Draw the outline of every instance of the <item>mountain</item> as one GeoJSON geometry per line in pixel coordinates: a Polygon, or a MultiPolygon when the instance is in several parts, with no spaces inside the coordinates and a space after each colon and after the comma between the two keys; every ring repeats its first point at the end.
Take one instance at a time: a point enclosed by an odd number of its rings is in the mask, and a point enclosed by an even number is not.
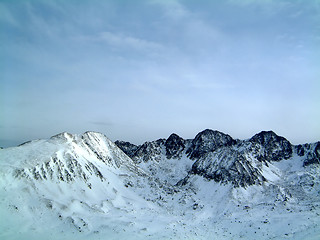
{"type": "MultiPolygon", "coordinates": [[[[310,164],[319,164],[320,154],[320,142],[295,146],[283,137],[277,135],[271,131],[263,131],[246,140],[236,140],[226,134],[208,129],[196,134],[195,139],[184,139],[175,134],[170,135],[167,140],[161,139],[151,142],[147,142],[139,146],[126,142],[116,141],[116,145],[126,153],[139,165],[146,171],[154,168],[154,174],[159,173],[159,169],[170,165],[170,161],[176,165],[181,161],[185,162],[181,168],[185,168],[184,173],[180,176],[180,180],[183,175],[199,175],[211,180],[222,183],[231,183],[236,187],[245,187],[251,185],[260,185],[270,180],[270,168],[277,162],[290,159],[297,156],[304,167],[310,164]]],[[[170,166],[168,166],[167,172],[178,170],[170,166]]],[[[158,177],[160,177],[166,174],[161,172],[158,177]]],[[[185,179],[179,184],[187,180],[185,179]]]]}
{"type": "Polygon", "coordinates": [[[196,135],[194,139],[185,139],[173,133],[166,139],[160,139],[138,145],[123,141],[112,142],[105,135],[94,132],[87,132],[81,135],[62,133],[45,140],[34,140],[15,147],[0,150],[0,215],[4,216],[0,222],[0,239],[32,239],[36,238],[47,239],[155,239],[235,239],[241,238],[252,239],[293,239],[318,239],[320,235],[320,191],[320,142],[300,145],[293,145],[286,139],[270,131],[263,131],[246,140],[240,140],[218,131],[207,129],[196,135]]]}
{"type": "MultiPolygon", "coordinates": [[[[141,215],[146,214],[141,210],[141,206],[148,206],[148,202],[132,191],[128,186],[140,184],[140,188],[146,188],[143,182],[139,183],[140,179],[145,179],[146,174],[130,158],[105,136],[99,133],[87,132],[81,135],[74,135],[67,133],[62,133],[45,140],[31,141],[14,148],[2,149],[0,155],[1,200],[1,215],[8,217],[1,222],[0,239],[28,239],[24,236],[30,233],[29,228],[35,229],[34,234],[43,233],[42,239],[48,239],[47,233],[51,225],[60,230],[58,239],[70,239],[74,238],[64,234],[71,232],[96,232],[106,224],[111,228],[113,233],[116,225],[130,224],[130,218],[134,217],[134,212],[139,211],[141,215]],[[119,216],[125,214],[129,217],[123,222],[119,216]],[[12,214],[17,214],[13,220],[12,214]],[[10,225],[6,219],[11,219],[10,225]],[[44,223],[50,225],[45,227],[44,223]],[[18,225],[23,226],[18,229],[18,225]]],[[[55,239],[56,233],[49,238],[55,239]]],[[[32,234],[29,239],[34,239],[32,234]]]]}

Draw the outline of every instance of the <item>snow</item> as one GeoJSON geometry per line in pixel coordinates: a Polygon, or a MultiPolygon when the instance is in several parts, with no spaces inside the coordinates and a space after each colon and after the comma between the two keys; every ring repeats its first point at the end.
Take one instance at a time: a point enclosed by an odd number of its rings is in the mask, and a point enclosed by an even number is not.
{"type": "Polygon", "coordinates": [[[185,185],[175,186],[177,182],[187,176],[194,162],[183,152],[178,159],[166,159],[164,148],[160,149],[160,159],[136,164],[102,134],[89,132],[82,135],[60,134],[50,139],[33,141],[19,147],[0,150],[0,239],[12,240],[23,239],[109,239],[265,239],[320,239],[320,204],[319,181],[320,171],[319,166],[303,167],[302,159],[295,155],[289,159],[262,166],[262,174],[268,181],[263,184],[236,188],[229,183],[223,184],[212,181],[198,175],[190,175],[185,185]],[[17,177],[14,172],[18,169],[24,169],[28,177],[17,177]],[[61,180],[59,176],[65,177],[67,171],[72,177],[71,181],[61,180]],[[310,178],[316,184],[313,188],[301,183],[310,182],[310,178]],[[52,177],[44,178],[44,174],[49,174],[50,168],[53,172],[52,177]],[[72,168],[67,164],[76,159],[76,165],[72,168]],[[42,177],[34,179],[33,169],[42,177]],[[50,167],[41,172],[41,167],[47,163],[50,167]],[[102,177],[95,170],[100,170],[102,177]]]}

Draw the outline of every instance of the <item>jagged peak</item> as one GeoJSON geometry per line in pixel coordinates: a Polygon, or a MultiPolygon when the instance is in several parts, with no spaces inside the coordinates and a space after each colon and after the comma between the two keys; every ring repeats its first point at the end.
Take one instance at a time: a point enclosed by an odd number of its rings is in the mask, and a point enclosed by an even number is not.
{"type": "Polygon", "coordinates": [[[202,135],[210,135],[221,134],[225,134],[217,130],[207,129],[206,129],[202,131],[197,134],[196,137],[202,135]]]}
{"type": "Polygon", "coordinates": [[[174,133],[169,136],[170,137],[166,140],[165,144],[166,150],[166,154],[167,158],[178,157],[182,150],[183,151],[185,147],[185,140],[176,134],[174,133]]]}
{"type": "Polygon", "coordinates": [[[248,140],[251,142],[255,142],[259,143],[263,145],[268,144],[271,142],[280,141],[285,141],[291,144],[287,139],[281,136],[277,135],[274,131],[270,130],[268,131],[261,131],[261,132],[256,134],[251,138],[248,140]]]}
{"type": "Polygon", "coordinates": [[[63,132],[62,132],[51,137],[50,139],[62,139],[69,138],[73,136],[74,135],[65,131],[63,132]]]}
{"type": "Polygon", "coordinates": [[[49,141],[64,143],[70,142],[71,141],[77,138],[77,135],[66,132],[62,132],[58,134],[51,137],[50,137],[49,141]]]}
{"type": "Polygon", "coordinates": [[[178,141],[182,141],[185,140],[178,135],[174,133],[172,133],[168,138],[166,141],[166,143],[178,141]]]}
{"type": "Polygon", "coordinates": [[[157,146],[164,143],[166,140],[161,138],[159,139],[158,139],[154,141],[147,141],[142,144],[143,145],[138,146],[139,149],[145,149],[149,148],[153,146],[157,146]]]}
{"type": "Polygon", "coordinates": [[[233,139],[230,135],[224,133],[217,130],[207,129],[204,130],[198,133],[195,137],[193,141],[206,140],[208,141],[213,140],[217,140],[222,138],[230,140],[234,140],[233,139]]]}
{"type": "Polygon", "coordinates": [[[178,134],[174,133],[172,133],[168,138],[168,139],[173,138],[181,138],[178,134]]]}
{"type": "Polygon", "coordinates": [[[255,134],[252,138],[260,136],[279,136],[272,130],[262,130],[264,131],[260,131],[260,132],[255,134]]]}
{"type": "Polygon", "coordinates": [[[230,136],[224,133],[217,131],[218,130],[205,129],[205,130],[197,134],[195,138],[192,141],[190,148],[188,148],[187,153],[190,157],[192,159],[198,158],[205,153],[216,150],[218,148],[224,146],[228,146],[232,145],[237,142],[230,136]]]}
{"type": "Polygon", "coordinates": [[[250,138],[249,141],[252,145],[253,148],[259,149],[263,148],[264,150],[263,151],[259,150],[260,153],[256,157],[261,161],[279,161],[283,159],[287,159],[291,157],[293,152],[293,149],[291,144],[286,138],[279,136],[275,133],[272,131],[263,131],[259,133],[250,138]]]}

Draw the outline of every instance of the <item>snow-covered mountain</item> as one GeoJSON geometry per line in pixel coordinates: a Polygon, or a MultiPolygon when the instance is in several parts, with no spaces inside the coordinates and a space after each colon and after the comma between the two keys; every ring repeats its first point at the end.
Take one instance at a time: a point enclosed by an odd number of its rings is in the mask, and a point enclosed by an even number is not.
{"type": "Polygon", "coordinates": [[[194,139],[184,139],[174,133],[167,138],[145,143],[139,146],[123,141],[111,142],[103,133],[87,132],[81,135],[62,133],[45,140],[34,140],[14,148],[0,149],[0,216],[0,239],[48,239],[137,239],[293,239],[320,239],[320,142],[295,146],[287,140],[271,131],[259,133],[247,140],[239,140],[220,132],[207,129],[197,134],[194,139]]]}

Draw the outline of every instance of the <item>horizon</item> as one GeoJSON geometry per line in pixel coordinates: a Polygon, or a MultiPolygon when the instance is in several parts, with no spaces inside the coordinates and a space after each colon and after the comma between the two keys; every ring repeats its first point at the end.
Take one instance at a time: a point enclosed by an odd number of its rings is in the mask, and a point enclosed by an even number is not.
{"type": "Polygon", "coordinates": [[[103,134],[113,142],[120,141],[128,142],[135,145],[139,146],[147,142],[158,141],[156,140],[163,139],[168,139],[172,134],[176,134],[177,135],[185,140],[193,140],[199,133],[204,131],[207,130],[217,131],[230,136],[234,139],[236,140],[240,140],[242,141],[247,140],[258,134],[262,132],[266,132],[270,131],[281,137],[283,137],[288,140],[291,144],[296,146],[302,144],[307,144],[319,142],[319,141],[299,143],[294,143],[292,142],[284,136],[278,134],[272,130],[262,130],[246,138],[237,138],[227,133],[219,131],[220,130],[215,129],[211,129],[207,128],[202,130],[198,132],[192,137],[185,137],[173,132],[165,138],[164,136],[153,139],[149,139],[138,143],[136,142],[132,142],[125,139],[110,139],[105,133],[94,131],[87,131],[80,133],[72,133],[65,131],[46,137],[45,138],[31,139],[21,142],[11,146],[6,146],[4,147],[0,145],[0,148],[4,148],[2,149],[13,147],[17,147],[26,143],[38,140],[45,140],[50,139],[50,138],[60,134],[67,133],[73,135],[81,135],[87,132],[95,132],[103,134]]]}
{"type": "Polygon", "coordinates": [[[11,147],[33,139],[45,139],[64,131],[78,134],[90,130],[102,133],[112,140],[123,140],[138,144],[168,136],[173,132],[184,138],[192,138],[203,129],[216,129],[237,139],[247,139],[264,130],[271,130],[287,139],[294,145],[320,141],[320,64],[320,2],[316,0],[304,1],[277,0],[211,1],[180,0],[164,1],[154,0],[122,1],[112,0],[108,1],[88,0],[79,1],[41,0],[0,1],[0,85],[0,147],[11,147]]]}

